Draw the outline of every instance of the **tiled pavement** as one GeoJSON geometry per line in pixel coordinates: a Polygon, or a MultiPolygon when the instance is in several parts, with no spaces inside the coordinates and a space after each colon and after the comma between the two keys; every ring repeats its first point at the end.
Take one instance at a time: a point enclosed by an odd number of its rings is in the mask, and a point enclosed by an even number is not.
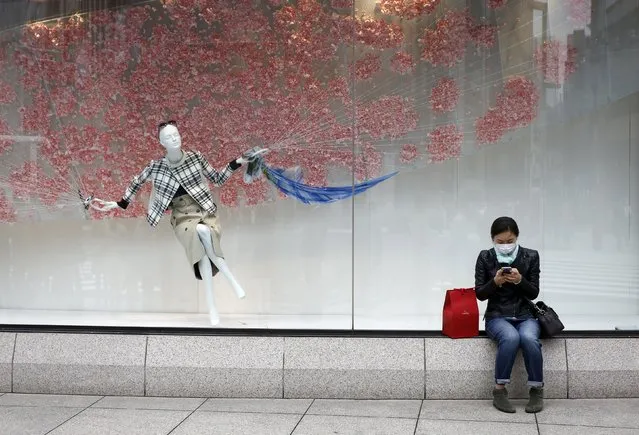
{"type": "Polygon", "coordinates": [[[550,435],[559,434],[592,435],[639,434],[639,399],[573,400],[547,400],[545,411],[536,415],[526,414],[523,409],[525,402],[515,401],[518,407],[517,414],[503,414],[492,408],[490,401],[378,400],[272,399],[220,399],[36,395],[28,394],[0,394],[0,435],[50,434],[59,435],[107,435],[111,434],[134,435],[191,435],[244,434],[257,435],[322,434],[444,435],[485,434],[550,435]]]}

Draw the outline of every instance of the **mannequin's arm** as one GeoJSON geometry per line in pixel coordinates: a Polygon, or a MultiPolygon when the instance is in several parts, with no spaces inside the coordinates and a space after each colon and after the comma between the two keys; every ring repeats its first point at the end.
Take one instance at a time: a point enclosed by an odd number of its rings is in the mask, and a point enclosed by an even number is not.
{"type": "Polygon", "coordinates": [[[202,167],[204,175],[213,183],[218,186],[222,186],[230,177],[241,165],[236,159],[228,163],[224,169],[220,172],[214,169],[211,165],[203,156],[200,152],[196,152],[197,158],[202,167]]]}
{"type": "Polygon", "coordinates": [[[116,203],[120,208],[125,209],[127,208],[129,204],[142,186],[148,179],[151,172],[152,166],[154,162],[153,161],[147,166],[146,166],[142,172],[133,178],[126,190],[121,200],[116,203]]]}

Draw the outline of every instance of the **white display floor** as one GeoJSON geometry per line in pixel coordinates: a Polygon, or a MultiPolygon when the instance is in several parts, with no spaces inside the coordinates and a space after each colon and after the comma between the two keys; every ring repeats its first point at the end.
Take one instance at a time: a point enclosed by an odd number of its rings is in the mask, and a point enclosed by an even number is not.
{"type": "MultiPolygon", "coordinates": [[[[34,310],[0,309],[0,324],[19,325],[91,326],[126,327],[198,328],[211,328],[206,314],[194,313],[152,313],[34,310]]],[[[349,315],[272,315],[222,314],[220,323],[216,328],[287,329],[348,330],[353,328],[353,318],[349,315]]],[[[388,317],[355,315],[354,324],[356,330],[396,330],[437,331],[441,330],[441,316],[398,316],[388,317]]],[[[597,317],[589,315],[580,316],[562,315],[561,318],[568,331],[598,330],[607,331],[617,328],[627,330],[639,330],[639,316],[619,316],[597,317]]],[[[484,328],[480,318],[480,329],[484,328]]]]}

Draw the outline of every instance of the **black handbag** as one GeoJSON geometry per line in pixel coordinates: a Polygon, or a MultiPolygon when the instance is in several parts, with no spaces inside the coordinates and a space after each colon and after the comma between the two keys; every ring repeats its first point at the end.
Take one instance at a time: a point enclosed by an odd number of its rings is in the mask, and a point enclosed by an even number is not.
{"type": "Polygon", "coordinates": [[[535,303],[524,297],[525,300],[531,305],[534,317],[538,319],[541,331],[541,338],[550,338],[564,330],[564,326],[556,312],[542,301],[535,303]]]}

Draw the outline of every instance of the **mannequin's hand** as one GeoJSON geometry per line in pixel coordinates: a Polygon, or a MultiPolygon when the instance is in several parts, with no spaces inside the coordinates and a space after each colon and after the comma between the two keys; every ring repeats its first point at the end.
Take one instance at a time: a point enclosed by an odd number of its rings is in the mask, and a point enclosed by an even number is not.
{"type": "Polygon", "coordinates": [[[251,149],[242,154],[242,156],[237,159],[236,162],[240,164],[244,164],[254,160],[261,155],[268,152],[269,150],[265,148],[255,147],[251,149]]]}
{"type": "Polygon", "coordinates": [[[89,206],[94,209],[100,211],[104,212],[111,211],[111,210],[119,208],[119,206],[117,202],[111,201],[104,201],[100,199],[95,198],[90,202],[89,206]]]}

